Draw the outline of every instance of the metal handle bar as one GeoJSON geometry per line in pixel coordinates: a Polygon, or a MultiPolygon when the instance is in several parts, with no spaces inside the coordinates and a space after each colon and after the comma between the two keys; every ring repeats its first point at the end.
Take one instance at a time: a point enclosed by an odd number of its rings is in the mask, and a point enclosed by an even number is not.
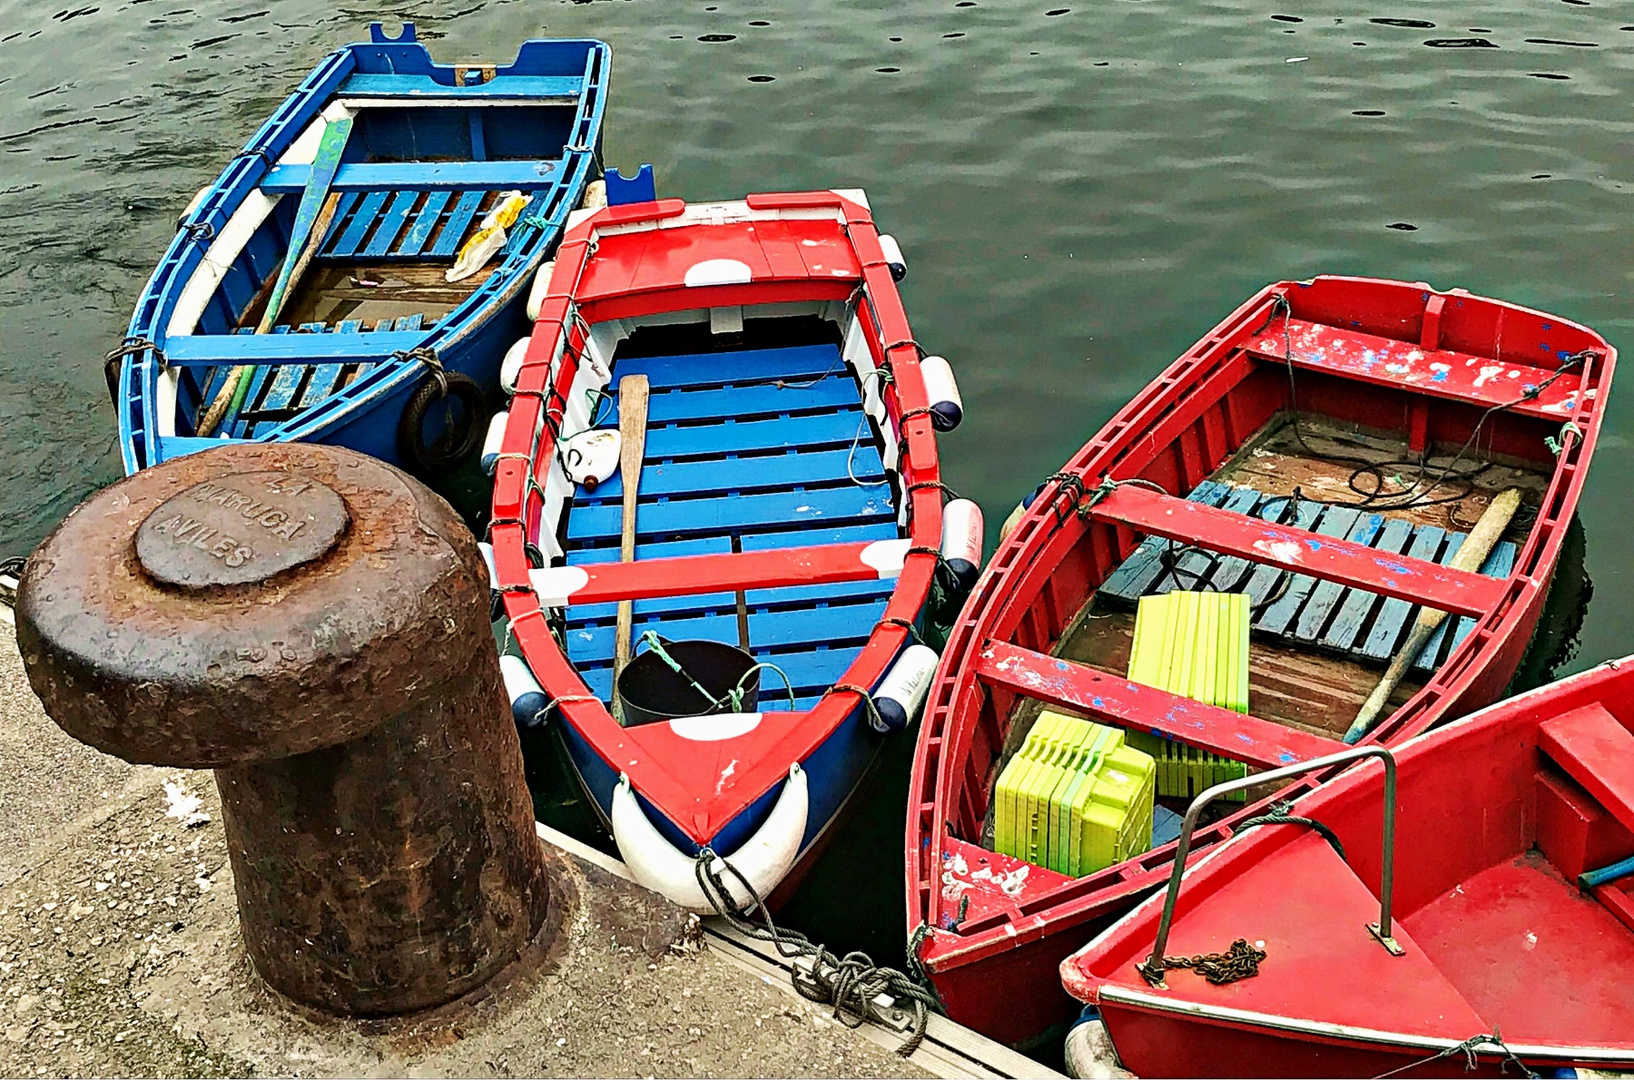
{"type": "Polygon", "coordinates": [[[1161,982],[1162,962],[1197,819],[1206,806],[1221,796],[1262,784],[1291,778],[1364,757],[1378,757],[1384,761],[1385,777],[1382,841],[1381,909],[1379,922],[1367,928],[1392,955],[1400,956],[1404,951],[1391,935],[1391,911],[1396,803],[1396,765],[1393,754],[1382,746],[1370,745],[1347,749],[1334,754],[1215,785],[1200,793],[1191,804],[1183,821],[1153,952],[1146,964],[1137,966],[1145,976],[1149,970],[1161,982]]]}

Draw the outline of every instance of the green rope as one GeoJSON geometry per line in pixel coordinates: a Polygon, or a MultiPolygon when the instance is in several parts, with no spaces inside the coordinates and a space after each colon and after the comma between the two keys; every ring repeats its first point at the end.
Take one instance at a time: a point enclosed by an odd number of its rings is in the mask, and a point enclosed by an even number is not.
{"type": "Polygon", "coordinates": [[[746,694],[746,685],[751,676],[763,669],[774,671],[784,681],[790,710],[794,711],[796,701],[791,681],[785,672],[776,665],[768,662],[756,662],[741,676],[734,687],[721,696],[712,695],[702,686],[668,653],[656,631],[648,629],[641,634],[639,640],[675,673],[681,675],[700,696],[710,703],[708,711],[712,711],[729,702],[732,712],[743,712],[743,700],[746,694]]]}
{"type": "Polygon", "coordinates": [[[1568,438],[1574,435],[1580,439],[1584,433],[1572,421],[1566,421],[1560,430],[1558,439],[1553,436],[1545,436],[1545,444],[1554,456],[1558,457],[1566,447],[1568,438]]]}

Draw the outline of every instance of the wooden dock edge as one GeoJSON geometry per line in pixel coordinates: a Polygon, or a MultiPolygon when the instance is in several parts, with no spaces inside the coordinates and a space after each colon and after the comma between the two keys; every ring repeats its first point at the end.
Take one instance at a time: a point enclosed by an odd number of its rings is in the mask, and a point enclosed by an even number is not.
{"type": "MultiPolygon", "coordinates": [[[[1063,1077],[1033,1059],[934,1013],[929,1019],[926,1039],[905,1061],[946,1080],[969,1078],[1063,1077]]],[[[780,987],[792,997],[800,998],[790,979],[793,961],[780,956],[772,945],[743,935],[721,918],[703,919],[705,936],[714,951],[750,975],[780,987]]],[[[555,848],[628,881],[635,881],[626,864],[561,832],[536,822],[537,836],[555,848]]],[[[859,1029],[866,1039],[893,1051],[903,1042],[900,1031],[872,1020],[859,1029]]]]}

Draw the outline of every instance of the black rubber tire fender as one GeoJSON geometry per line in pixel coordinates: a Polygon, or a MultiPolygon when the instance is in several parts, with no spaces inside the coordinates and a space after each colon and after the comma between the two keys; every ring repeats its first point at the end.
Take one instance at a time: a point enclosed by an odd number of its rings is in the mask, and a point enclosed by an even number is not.
{"type": "Polygon", "coordinates": [[[478,452],[490,415],[490,406],[482,387],[473,378],[457,372],[445,372],[442,377],[428,376],[416,388],[405,407],[398,429],[399,452],[414,472],[424,477],[452,470],[478,452]],[[455,398],[462,406],[462,419],[455,421],[447,446],[428,446],[424,440],[423,426],[430,410],[446,396],[455,398]]]}

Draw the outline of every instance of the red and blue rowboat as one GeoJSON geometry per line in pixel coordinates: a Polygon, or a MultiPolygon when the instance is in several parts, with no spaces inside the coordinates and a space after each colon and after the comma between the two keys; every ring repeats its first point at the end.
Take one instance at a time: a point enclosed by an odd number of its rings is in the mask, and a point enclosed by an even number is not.
{"type": "Polygon", "coordinates": [[[1358,764],[1295,802],[1290,812],[1331,829],[1343,853],[1311,828],[1279,823],[1249,829],[1184,870],[1162,956],[1224,953],[1239,939],[1262,952],[1255,975],[1219,985],[1170,966],[1153,985],[1136,968],[1150,963],[1166,897],[1154,895],[1061,966],[1061,976],[1072,995],[1097,1005],[1123,1065],[1143,1076],[1376,1076],[1561,1075],[1560,1069],[1634,1070],[1634,708],[1634,658],[1625,658],[1490,707],[1396,748],[1393,845],[1384,841],[1387,780],[1381,762],[1358,764]],[[1388,910],[1390,949],[1373,934],[1388,910]]]}
{"type": "Polygon", "coordinates": [[[505,660],[519,722],[557,724],[585,790],[600,810],[625,860],[645,883],[692,908],[708,908],[694,875],[694,859],[705,846],[729,860],[763,896],[791,883],[886,738],[917,704],[912,691],[888,703],[887,676],[906,661],[919,663],[918,701],[935,661],[913,638],[938,566],[945,517],[934,430],[948,424],[957,391],[927,389],[926,371],[945,370],[945,361],[921,356],[894,283],[904,268],[895,241],[878,234],[861,191],[753,195],[742,201],[696,204],[651,198],[640,201],[609,207],[571,225],[538,308],[535,330],[513,355],[514,396],[496,453],[491,556],[515,655],[505,660]],[[632,601],[635,651],[649,630],[669,639],[745,643],[761,668],[759,701],[731,712],[622,726],[611,711],[619,602],[632,601]],[[620,427],[621,386],[642,375],[650,386],[631,561],[622,560],[624,471],[593,486],[577,482],[574,435],[620,427]]]}
{"type": "MultiPolygon", "coordinates": [[[[1533,639],[1596,444],[1616,352],[1589,328],[1508,303],[1412,283],[1345,277],[1272,284],[1230,315],[1138,394],[1038,492],[989,562],[945,647],[917,742],[906,834],[908,929],[951,1017],[1004,1042],[1024,1043],[1070,1021],[1077,1007],[1059,988],[1058,964],[1167,877],[1176,845],[1155,826],[1151,850],[1077,879],[989,851],[994,781],[1043,705],[1161,739],[1148,744],[1184,769],[1223,759],[1263,772],[1337,751],[1388,662],[1400,653],[1411,669],[1362,742],[1391,746],[1502,697],[1533,639]],[[1253,607],[1247,715],[1129,681],[1135,600],[1174,588],[1249,593],[1253,607]],[[1456,551],[1501,493],[1519,488],[1521,508],[1477,571],[1457,567],[1456,551]],[[1451,613],[1416,655],[1405,648],[1421,608],[1451,613]]],[[[1195,842],[1204,850],[1278,797],[1260,790],[1205,820],[1195,842]]],[[[1160,768],[1158,826],[1189,801],[1165,796],[1160,768]]]]}

